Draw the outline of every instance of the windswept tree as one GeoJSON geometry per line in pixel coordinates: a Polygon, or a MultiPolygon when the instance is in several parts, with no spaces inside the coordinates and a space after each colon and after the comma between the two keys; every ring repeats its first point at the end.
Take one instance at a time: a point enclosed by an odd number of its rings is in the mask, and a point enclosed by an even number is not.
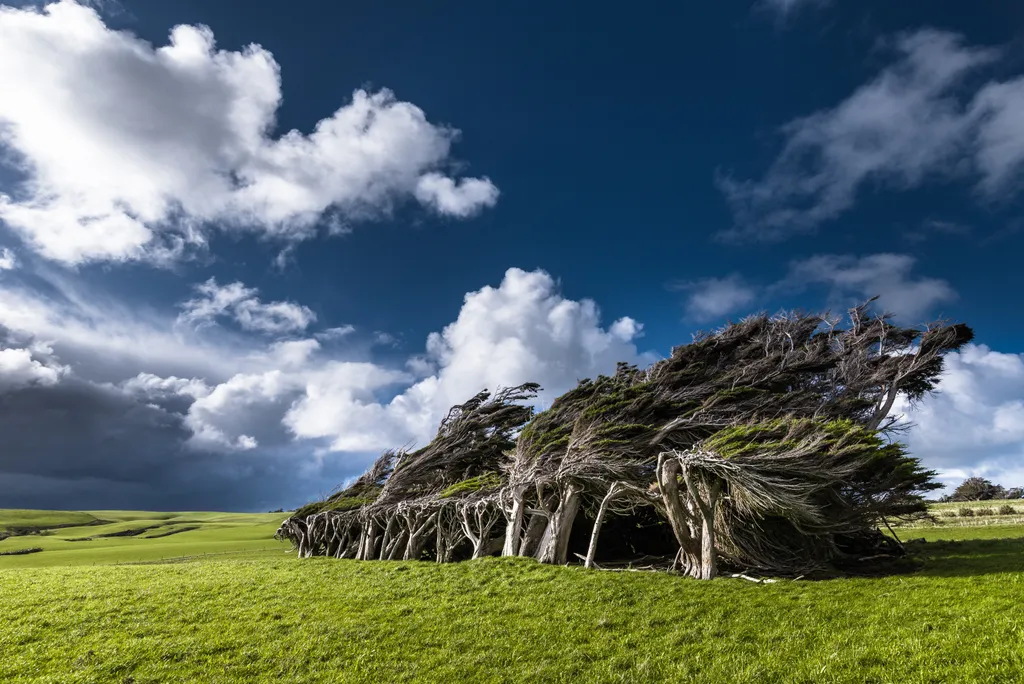
{"type": "Polygon", "coordinates": [[[1007,496],[1007,489],[982,477],[971,477],[963,481],[954,491],[950,497],[950,501],[976,501],[1020,497],[1007,496]]]}
{"type": "MultiPolygon", "coordinates": [[[[430,542],[440,560],[446,560],[459,540],[463,524],[471,530],[475,524],[491,529],[490,519],[499,513],[493,503],[484,496],[500,488],[502,481],[499,472],[505,452],[514,446],[517,433],[533,414],[533,409],[524,403],[534,399],[539,388],[533,382],[495,392],[482,391],[464,403],[451,408],[430,444],[416,451],[385,451],[367,472],[347,488],[318,503],[305,506],[283,524],[277,535],[294,540],[301,556],[328,555],[361,559],[419,559],[430,542]]],[[[486,534],[478,534],[473,556],[483,555],[491,538],[486,534]]]]}
{"type": "Polygon", "coordinates": [[[874,432],[847,419],[829,420],[785,417],[729,427],[687,449],[662,452],[659,457],[658,480],[668,517],[680,545],[676,561],[687,574],[707,579],[716,576],[719,557],[735,566],[766,572],[810,572],[843,556],[843,548],[860,546],[866,535],[873,546],[883,540],[876,528],[883,516],[915,512],[922,506],[917,494],[936,487],[931,479],[934,473],[921,468],[898,444],[886,444],[874,432]]]}
{"type": "Polygon", "coordinates": [[[971,341],[972,332],[964,324],[901,328],[886,315],[868,315],[870,301],[850,311],[846,328],[840,319],[800,313],[752,316],[711,333],[701,333],[646,370],[620,363],[614,375],[584,380],[535,416],[527,405],[540,389],[534,384],[478,395],[451,410],[431,443],[416,452],[386,452],[369,472],[344,491],[299,511],[282,525],[280,535],[295,540],[302,556],[321,553],[355,558],[433,558],[440,561],[498,553],[562,565],[577,555],[589,566],[597,564],[603,527],[610,518],[653,517],[669,529],[675,547],[662,549],[673,566],[692,577],[714,578],[720,562],[739,569],[773,573],[808,573],[892,551],[877,526],[924,510],[923,494],[937,487],[932,474],[888,438],[898,427],[890,409],[899,395],[916,402],[934,389],[943,367],[943,355],[971,341]]]}

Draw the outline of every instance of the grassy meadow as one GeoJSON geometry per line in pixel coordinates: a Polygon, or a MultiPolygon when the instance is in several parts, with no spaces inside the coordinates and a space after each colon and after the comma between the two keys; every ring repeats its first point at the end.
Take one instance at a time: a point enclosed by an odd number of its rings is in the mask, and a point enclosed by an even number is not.
{"type": "Polygon", "coordinates": [[[997,500],[993,501],[951,502],[932,504],[929,510],[935,520],[933,525],[941,527],[988,526],[1024,526],[1024,500],[997,500]]]}
{"type": "Polygon", "coordinates": [[[168,561],[199,557],[243,557],[250,558],[282,556],[289,546],[273,539],[273,535],[286,513],[250,514],[206,512],[180,512],[96,511],[74,512],[0,510],[0,537],[5,530],[36,533],[9,537],[0,542],[0,569],[168,561]],[[4,555],[30,549],[42,549],[37,552],[20,555],[4,555]]]}
{"type": "MultiPolygon", "coordinates": [[[[901,537],[928,539],[911,545],[923,562],[918,572],[888,577],[764,583],[726,578],[705,582],[648,572],[605,572],[541,565],[525,559],[485,559],[458,564],[297,560],[269,537],[282,515],[90,512],[97,521],[86,527],[56,529],[52,534],[9,538],[0,545],[34,543],[45,551],[23,556],[0,556],[0,675],[2,682],[436,682],[459,681],[512,682],[1013,682],[1024,674],[1024,526],[944,523],[897,531],[901,537]],[[135,536],[96,537],[96,530],[116,530],[149,528],[135,536]],[[79,534],[93,537],[91,542],[66,541],[79,534]]],[[[0,529],[13,517],[0,510],[0,529]]]]}

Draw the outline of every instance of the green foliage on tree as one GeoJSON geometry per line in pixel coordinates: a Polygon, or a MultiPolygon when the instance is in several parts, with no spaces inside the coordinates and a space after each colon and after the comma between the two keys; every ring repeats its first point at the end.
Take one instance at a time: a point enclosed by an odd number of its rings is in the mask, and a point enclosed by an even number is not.
{"type": "Polygon", "coordinates": [[[963,481],[948,498],[949,501],[980,501],[998,499],[1014,499],[1021,498],[1021,492],[1020,488],[1007,490],[1003,486],[993,483],[987,479],[980,477],[972,477],[963,481]]]}
{"type": "MultiPolygon", "coordinates": [[[[370,470],[346,489],[296,512],[279,533],[295,541],[303,555],[324,554],[362,558],[429,557],[444,560],[495,553],[533,555],[546,562],[567,563],[572,530],[593,521],[587,564],[593,563],[605,516],[633,516],[640,507],[661,516],[676,540],[674,566],[697,577],[713,577],[719,560],[738,568],[784,573],[808,572],[894,551],[877,529],[891,518],[923,512],[924,494],[938,487],[933,474],[888,437],[895,423],[889,412],[899,395],[917,402],[933,390],[943,369],[943,355],[968,343],[974,334],[963,324],[900,328],[886,315],[869,315],[869,302],[850,311],[845,329],[838,318],[800,313],[752,316],[674,348],[670,356],[644,369],[621,362],[613,375],[583,380],[535,416],[530,405],[540,388],[534,383],[478,394],[449,411],[431,442],[416,451],[386,451],[370,470]]],[[[973,498],[992,497],[995,486],[973,484],[973,498]]]]}

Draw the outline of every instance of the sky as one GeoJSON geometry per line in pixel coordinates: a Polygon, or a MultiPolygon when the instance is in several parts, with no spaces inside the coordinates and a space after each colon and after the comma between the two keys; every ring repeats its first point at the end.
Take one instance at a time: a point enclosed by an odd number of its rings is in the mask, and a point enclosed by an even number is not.
{"type": "Polygon", "coordinates": [[[919,404],[895,406],[910,427],[900,439],[948,485],[977,474],[1011,487],[1024,485],[1024,268],[1024,4],[787,0],[611,4],[411,2],[341,3],[313,0],[239,5],[225,0],[64,0],[52,3],[0,0],[0,507],[259,511],[294,507],[323,496],[361,472],[385,448],[426,444],[448,408],[485,388],[539,382],[539,409],[583,378],[612,371],[619,360],[647,366],[693,335],[754,313],[795,309],[841,312],[873,296],[904,325],[961,320],[976,330],[975,342],[948,358],[938,392],[919,404]]]}

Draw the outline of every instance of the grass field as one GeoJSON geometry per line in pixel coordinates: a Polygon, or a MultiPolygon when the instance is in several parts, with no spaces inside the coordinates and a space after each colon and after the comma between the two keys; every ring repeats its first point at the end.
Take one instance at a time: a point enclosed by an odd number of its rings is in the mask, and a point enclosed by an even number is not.
{"type": "Polygon", "coordinates": [[[917,523],[913,527],[936,525],[944,527],[955,526],[1024,526],[1024,500],[996,500],[992,501],[981,501],[931,504],[930,511],[935,522],[917,523]]]}
{"type": "MultiPolygon", "coordinates": [[[[415,681],[660,682],[1014,682],[1024,673],[1024,526],[940,526],[900,531],[901,536],[933,540],[913,545],[924,566],[914,574],[880,578],[756,584],[734,578],[703,582],[662,574],[634,572],[615,573],[545,566],[523,559],[489,559],[445,566],[423,563],[296,560],[272,546],[229,556],[200,556],[187,562],[92,567],[69,559],[93,542],[61,542],[75,548],[0,559],[0,682],[384,682],[415,681]],[[79,567],[12,568],[12,561],[42,561],[50,552],[79,567]]],[[[163,522],[164,528],[197,524],[198,529],[149,540],[138,537],[104,538],[138,546],[111,547],[109,559],[192,535],[207,534],[205,543],[196,538],[176,549],[181,552],[213,547],[215,537],[226,543],[254,543],[229,536],[273,527],[277,520],[208,514],[127,514],[107,524],[163,522]]],[[[102,521],[120,517],[110,512],[88,512],[102,521]]],[[[36,542],[55,543],[68,527],[36,542]]]]}
{"type": "Polygon", "coordinates": [[[96,522],[97,518],[89,513],[74,511],[48,511],[13,509],[0,509],[0,531],[7,530],[31,530],[88,525],[96,522]]]}
{"type": "Polygon", "coordinates": [[[264,556],[276,558],[290,547],[286,544],[273,540],[273,535],[286,513],[250,514],[206,512],[175,512],[101,511],[71,512],[0,510],[0,530],[38,530],[42,533],[10,537],[0,542],[0,554],[38,547],[40,552],[23,555],[0,555],[0,569],[77,565],[90,565],[172,560],[202,556],[254,558],[264,556]]]}

